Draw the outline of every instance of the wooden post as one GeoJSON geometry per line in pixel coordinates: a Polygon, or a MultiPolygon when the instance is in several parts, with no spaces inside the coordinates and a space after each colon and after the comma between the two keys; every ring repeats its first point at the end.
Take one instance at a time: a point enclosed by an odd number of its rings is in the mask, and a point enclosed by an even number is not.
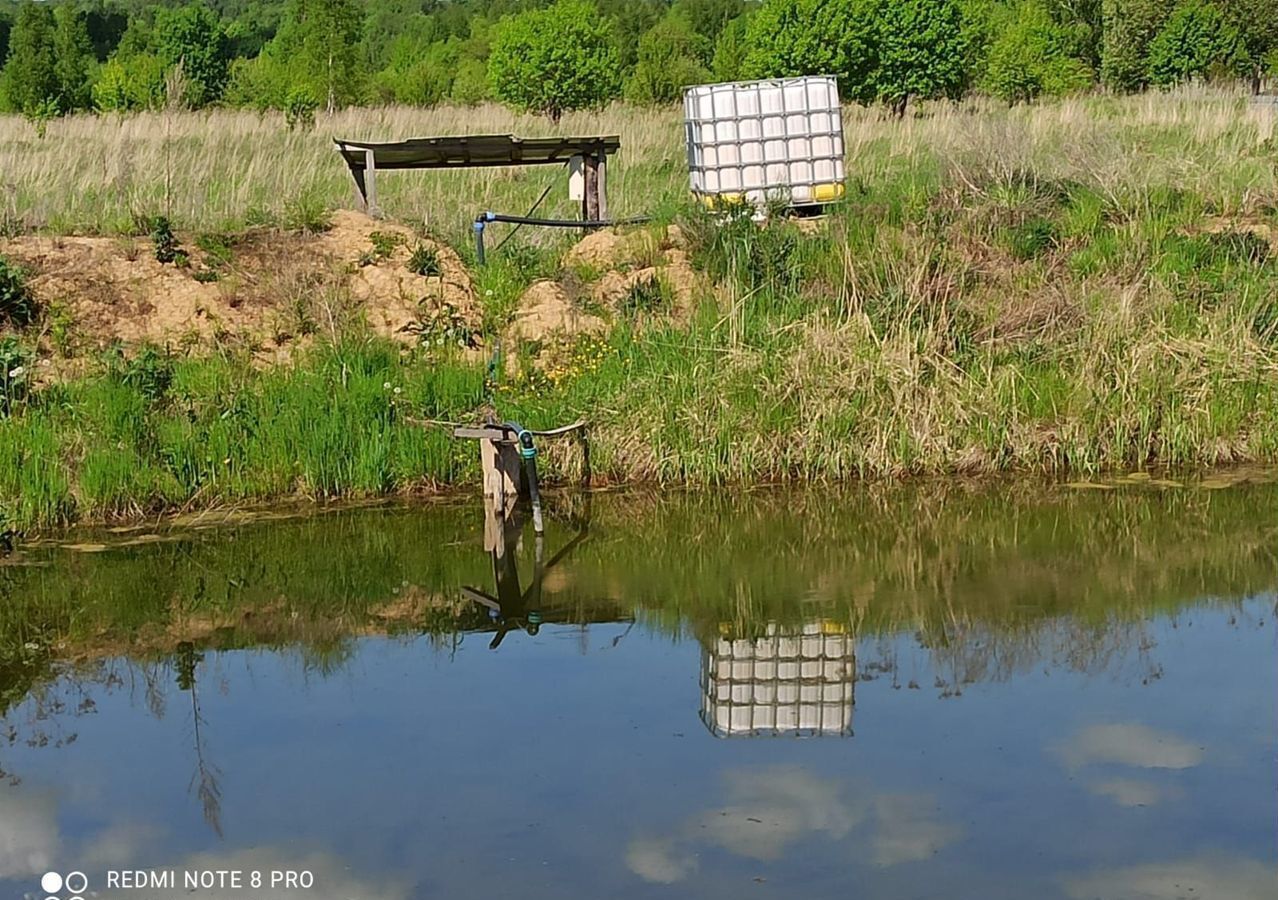
{"type": "Polygon", "coordinates": [[[366,211],[371,217],[380,218],[381,213],[377,205],[376,190],[376,168],[374,151],[370,148],[365,148],[365,177],[366,185],[365,189],[366,211]]]}
{"type": "Polygon", "coordinates": [[[599,172],[598,163],[598,157],[593,154],[585,156],[584,164],[585,186],[585,194],[583,202],[583,220],[588,221],[596,221],[600,219],[599,210],[598,176],[599,172]]]}
{"type": "Polygon", "coordinates": [[[607,158],[606,153],[600,153],[597,175],[598,215],[600,220],[608,221],[609,216],[606,192],[606,174],[607,158]]]}
{"type": "Polygon", "coordinates": [[[519,497],[521,481],[521,460],[518,452],[514,445],[507,442],[481,439],[480,444],[484,497],[492,499],[495,507],[505,516],[515,504],[519,497]]]}

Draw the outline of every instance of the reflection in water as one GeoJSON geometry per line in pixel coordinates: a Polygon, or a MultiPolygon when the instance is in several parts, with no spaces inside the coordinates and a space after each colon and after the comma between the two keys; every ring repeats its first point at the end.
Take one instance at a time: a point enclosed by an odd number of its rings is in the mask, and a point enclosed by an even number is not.
{"type": "Polygon", "coordinates": [[[485,549],[490,556],[496,596],[469,586],[462,588],[463,595],[486,609],[496,631],[488,648],[496,650],[511,630],[524,630],[531,636],[537,635],[543,622],[542,599],[543,584],[547,574],[567,557],[589,534],[589,506],[582,517],[566,517],[577,532],[548,562],[544,561],[544,536],[539,534],[534,536],[534,571],[528,590],[522,590],[518,562],[526,520],[524,503],[519,505],[504,516],[494,508],[491,500],[485,499],[485,549]]]}
{"type": "Polygon", "coordinates": [[[1278,736],[1273,707],[1275,548],[1272,517],[1278,486],[1206,494],[1032,491],[1014,485],[939,493],[919,486],[847,492],[834,518],[828,493],[764,492],[741,498],[599,493],[590,516],[557,516],[539,547],[521,517],[479,538],[477,505],[351,510],[296,520],[181,533],[90,554],[25,547],[28,564],[0,566],[0,767],[0,860],[0,896],[23,896],[41,871],[76,863],[97,878],[105,867],[312,868],[317,884],[305,897],[392,900],[473,895],[524,900],[644,899],[673,891],[706,900],[744,897],[883,900],[943,893],[958,900],[1170,900],[1181,897],[1251,900],[1274,897],[1278,736]],[[710,735],[851,735],[855,703],[856,740],[713,740],[710,735]],[[512,686],[537,702],[510,703],[512,686]]]}
{"type": "Polygon", "coordinates": [[[1060,747],[1061,757],[1068,767],[1075,769],[1088,764],[1107,763],[1150,769],[1183,769],[1195,766],[1202,762],[1205,751],[1177,736],[1134,723],[1111,723],[1090,726],[1079,731],[1060,747]]]}
{"type": "Polygon", "coordinates": [[[176,682],[179,690],[188,693],[190,699],[193,740],[196,759],[196,771],[192,778],[191,784],[200,802],[205,821],[220,839],[223,835],[221,820],[221,789],[219,783],[220,771],[206,759],[204,735],[206,723],[201,710],[196,674],[197,668],[203,660],[203,654],[198,654],[191,642],[180,642],[175,653],[176,682]]]}
{"type": "Polygon", "coordinates": [[[1208,856],[1096,872],[1086,876],[1066,879],[1066,891],[1073,900],[1093,900],[1099,898],[1118,900],[1185,900],[1189,898],[1206,898],[1210,900],[1271,900],[1278,895],[1278,866],[1258,862],[1254,860],[1217,854],[1208,856]]]}
{"type": "Polygon", "coordinates": [[[794,734],[798,736],[851,736],[856,670],[854,637],[836,623],[815,622],[796,629],[770,623],[762,636],[750,638],[721,637],[702,649],[701,683],[702,693],[701,719],[716,737],[794,734]]]}
{"type": "Polygon", "coordinates": [[[714,847],[744,859],[770,863],[817,841],[827,841],[863,857],[870,864],[885,868],[927,859],[963,837],[963,828],[940,817],[934,797],[919,793],[888,793],[875,790],[868,785],[818,777],[794,765],[731,769],[723,774],[724,803],[698,813],[661,835],[649,834],[632,838],[626,849],[626,864],[631,871],[648,882],[671,883],[685,879],[696,871],[701,848],[714,847]]]}

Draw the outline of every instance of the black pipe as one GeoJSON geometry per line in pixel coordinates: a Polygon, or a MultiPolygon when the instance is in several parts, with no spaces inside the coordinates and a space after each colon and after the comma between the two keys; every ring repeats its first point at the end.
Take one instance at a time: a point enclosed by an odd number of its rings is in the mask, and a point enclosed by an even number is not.
{"type": "Polygon", "coordinates": [[[536,451],[532,433],[517,423],[509,422],[505,426],[515,432],[528,483],[529,496],[532,507],[534,531],[536,535],[544,535],[544,528],[536,462],[536,451]]]}
{"type": "Polygon", "coordinates": [[[485,252],[484,235],[486,224],[486,220],[480,217],[475,220],[473,226],[476,242],[477,265],[481,266],[485,266],[485,252]]]}
{"type": "Polygon", "coordinates": [[[515,216],[488,212],[480,215],[476,220],[476,224],[482,221],[486,223],[495,222],[549,227],[598,228],[632,224],[641,224],[652,220],[650,216],[637,216],[620,219],[596,220],[572,220],[539,218],[523,216],[515,216]]]}

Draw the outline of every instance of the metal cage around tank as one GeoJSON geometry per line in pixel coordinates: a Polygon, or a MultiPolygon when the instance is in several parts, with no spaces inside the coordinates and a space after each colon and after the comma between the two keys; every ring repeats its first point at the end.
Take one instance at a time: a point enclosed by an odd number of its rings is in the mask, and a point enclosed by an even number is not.
{"type": "Polygon", "coordinates": [[[836,79],[826,76],[702,85],[686,89],[684,99],[686,137],[691,191],[709,205],[744,203],[760,208],[774,202],[796,207],[822,205],[842,198],[845,191],[845,147],[841,109],[836,79]]]}
{"type": "Polygon", "coordinates": [[[805,737],[852,735],[856,670],[854,637],[833,623],[817,621],[796,628],[769,624],[762,635],[751,637],[721,636],[702,648],[701,683],[701,719],[711,733],[719,737],[785,735],[805,737]]]}

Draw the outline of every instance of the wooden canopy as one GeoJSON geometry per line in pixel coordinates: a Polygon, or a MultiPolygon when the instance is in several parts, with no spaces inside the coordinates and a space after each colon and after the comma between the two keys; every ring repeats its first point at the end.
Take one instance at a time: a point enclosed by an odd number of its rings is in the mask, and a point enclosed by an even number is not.
{"type": "Polygon", "coordinates": [[[377,215],[375,174],[377,170],[436,169],[563,164],[579,160],[584,181],[583,218],[597,218],[606,210],[601,175],[608,156],[616,153],[620,146],[620,136],[553,137],[524,139],[511,135],[473,135],[418,138],[395,142],[374,142],[333,139],[337,150],[348,166],[356,185],[359,203],[372,214],[377,215]]]}
{"type": "Polygon", "coordinates": [[[378,169],[412,169],[457,168],[567,163],[573,157],[600,157],[616,153],[620,146],[620,136],[557,137],[522,139],[512,135],[474,135],[419,138],[396,142],[369,142],[335,139],[335,144],[352,171],[369,168],[370,150],[372,164],[378,169]]]}

